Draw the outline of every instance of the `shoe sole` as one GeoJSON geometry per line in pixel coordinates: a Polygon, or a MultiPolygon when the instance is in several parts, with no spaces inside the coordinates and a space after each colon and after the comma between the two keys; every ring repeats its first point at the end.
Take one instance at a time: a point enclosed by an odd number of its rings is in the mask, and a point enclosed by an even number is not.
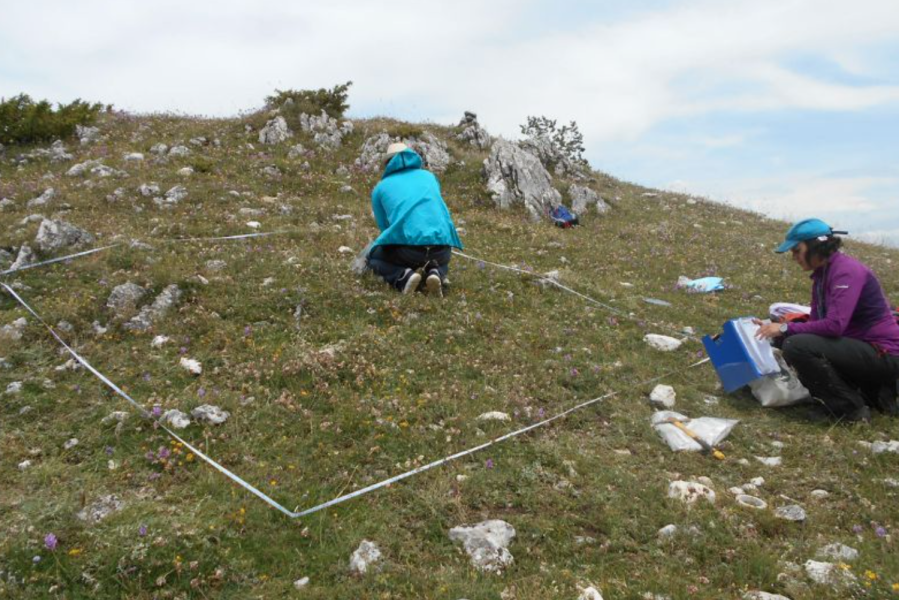
{"type": "Polygon", "coordinates": [[[435,275],[430,275],[426,280],[426,288],[429,294],[438,297],[443,297],[442,285],[439,277],[435,275]]]}
{"type": "Polygon", "coordinates": [[[410,276],[402,292],[405,296],[413,293],[418,289],[422,279],[422,275],[417,272],[413,272],[410,276]]]}

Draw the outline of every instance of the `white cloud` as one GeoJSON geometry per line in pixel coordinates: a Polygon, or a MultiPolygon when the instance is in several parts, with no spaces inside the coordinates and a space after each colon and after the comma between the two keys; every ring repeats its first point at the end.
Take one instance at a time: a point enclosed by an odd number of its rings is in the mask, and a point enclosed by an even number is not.
{"type": "Polygon", "coordinates": [[[844,65],[860,64],[859,46],[896,37],[897,4],[880,0],[860,0],[850,8],[843,2],[815,0],[689,1],[661,11],[638,13],[619,22],[603,22],[602,14],[566,31],[550,31],[530,36],[516,35],[520,12],[554,10],[538,2],[425,2],[402,7],[386,2],[279,3],[207,2],[37,2],[9,4],[0,27],[3,44],[0,90],[23,89],[58,100],[79,95],[142,111],[175,110],[223,116],[256,106],[276,87],[320,87],[354,79],[351,104],[404,116],[413,104],[418,112],[443,121],[455,119],[464,108],[476,109],[491,130],[512,136],[529,113],[577,120],[591,143],[634,139],[664,119],[712,111],[799,108],[851,110],[897,100],[896,86],[850,86],[816,79],[787,69],[781,62],[794,53],[816,54],[844,65]],[[36,35],[32,23],[42,24],[36,35]]]}

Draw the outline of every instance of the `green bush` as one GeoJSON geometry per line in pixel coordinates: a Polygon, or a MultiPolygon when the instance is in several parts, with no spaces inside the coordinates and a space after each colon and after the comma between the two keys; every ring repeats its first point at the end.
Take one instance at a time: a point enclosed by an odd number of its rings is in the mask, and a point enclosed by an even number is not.
{"type": "Polygon", "coordinates": [[[352,84],[352,80],[344,84],[338,85],[329,90],[324,88],[316,90],[276,90],[275,94],[266,98],[267,107],[280,109],[283,116],[288,119],[293,119],[303,113],[318,115],[324,110],[329,116],[335,119],[341,119],[349,106],[347,102],[349,89],[352,84]]]}
{"type": "Polygon", "coordinates": [[[78,125],[92,124],[103,107],[100,103],[90,104],[77,99],[69,104],[58,104],[55,110],[50,102],[45,100],[36,102],[26,94],[21,94],[8,100],[0,98],[0,144],[18,144],[52,140],[71,136],[78,125]]]}

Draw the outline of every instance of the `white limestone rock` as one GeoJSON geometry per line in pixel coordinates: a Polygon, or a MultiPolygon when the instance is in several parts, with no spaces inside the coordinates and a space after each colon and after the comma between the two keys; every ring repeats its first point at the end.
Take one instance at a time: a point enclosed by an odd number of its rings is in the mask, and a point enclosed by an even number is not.
{"type": "Polygon", "coordinates": [[[382,554],[376,543],[364,539],[352,554],[349,563],[349,569],[352,575],[361,576],[371,571],[376,571],[380,568],[380,564],[382,559],[382,554]]]}
{"type": "Polygon", "coordinates": [[[449,537],[453,541],[462,543],[474,567],[484,572],[498,573],[513,562],[514,558],[507,548],[517,533],[511,524],[501,520],[488,520],[471,526],[461,526],[452,528],[449,533],[449,537]]]}
{"type": "Polygon", "coordinates": [[[219,425],[225,422],[230,417],[230,413],[216,406],[207,404],[197,407],[191,411],[191,416],[197,421],[203,423],[208,423],[214,425],[219,425]]]}
{"type": "Polygon", "coordinates": [[[694,481],[685,481],[679,480],[670,483],[668,491],[668,497],[679,500],[687,504],[695,504],[700,498],[714,504],[716,497],[715,492],[707,486],[701,483],[694,481]]]}
{"type": "Polygon", "coordinates": [[[655,349],[662,351],[673,351],[677,349],[682,345],[682,341],[672,337],[658,334],[646,334],[643,339],[649,345],[655,349]]]}
{"type": "Polygon", "coordinates": [[[651,392],[650,397],[651,403],[670,409],[674,407],[676,402],[676,393],[673,387],[668,385],[657,384],[651,392]]]}

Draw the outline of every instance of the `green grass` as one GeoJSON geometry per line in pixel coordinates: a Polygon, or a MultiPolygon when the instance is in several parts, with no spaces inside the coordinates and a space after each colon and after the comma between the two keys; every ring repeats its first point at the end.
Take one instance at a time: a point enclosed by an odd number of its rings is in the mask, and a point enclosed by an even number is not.
{"type": "MultiPolygon", "coordinates": [[[[897,420],[879,415],[870,427],[831,427],[804,422],[802,409],[764,410],[747,394],[723,395],[709,366],[684,371],[702,349],[695,341],[668,355],[649,350],[642,335],[687,326],[707,334],[735,315],[764,315],[771,301],[807,301],[810,282],[787,258],[771,253],[787,225],[706,201],[688,205],[683,195],[640,196],[646,189],[597,173],[592,184],[615,208],[570,231],[530,222],[524,211],[495,211],[480,181],[482,154],[455,144],[448,128],[383,120],[360,122],[339,151],[290,160],[287,145],[266,149],[236,120],[108,116],[99,125],[109,139],[78,150],[76,161],[98,158],[129,173],[125,179],[68,179],[65,166],[36,161],[17,168],[10,149],[0,162],[0,195],[16,199],[16,209],[2,213],[1,247],[33,240],[37,224],[20,227],[26,201],[52,185],[71,208],[63,218],[99,234],[98,244],[120,239],[149,241],[155,252],[124,248],[17,275],[23,297],[52,324],[65,319],[75,328],[65,336],[90,362],[144,405],[186,410],[208,401],[233,413],[222,427],[192,425],[183,436],[290,508],[304,508],[463,449],[610,391],[620,394],[552,425],[302,520],[287,519],[182,450],[164,468],[144,456],[171,442],[135,415],[119,434],[101,418],[129,407],[86,371],[55,371],[66,360],[53,339],[32,321],[22,341],[0,350],[12,368],[0,370],[0,392],[12,381],[24,381],[24,390],[0,403],[0,598],[498,598],[504,590],[520,599],[578,596],[577,585],[595,584],[608,599],[640,598],[645,591],[681,598],[739,598],[747,588],[784,593],[794,599],[847,598],[847,592],[818,586],[795,588],[778,579],[785,561],[802,564],[829,542],[845,542],[861,552],[851,569],[862,581],[869,570],[879,578],[851,592],[855,598],[891,598],[897,578],[897,490],[882,481],[897,476],[897,455],[871,456],[856,442],[897,438],[897,420]],[[367,194],[378,178],[351,168],[365,137],[384,128],[399,133],[429,129],[449,140],[454,162],[441,178],[444,195],[472,255],[541,272],[560,269],[563,283],[635,316],[623,319],[568,294],[536,286],[531,279],[456,258],[451,268],[452,292],[444,301],[400,296],[372,277],[355,278],[340,245],[358,250],[376,234],[367,194]],[[740,418],[719,463],[699,455],[670,453],[650,429],[647,380],[669,371],[681,413],[740,418]],[[148,334],[133,334],[112,323],[104,303],[113,287],[128,280],[157,292],[175,282],[185,291],[180,307],[148,334]],[[446,535],[451,526],[501,518],[515,526],[514,565],[500,576],[479,574],[446,535]],[[795,498],[810,515],[803,526],[777,521],[770,512],[741,510],[726,491],[759,475],[767,480],[760,494],[773,508],[795,498]],[[241,242],[166,244],[153,239],[245,233],[243,207],[266,209],[264,230],[291,229],[290,234],[241,242]],[[165,164],[123,164],[122,154],[202,136],[222,141],[165,164]],[[669,480],[705,475],[715,482],[717,505],[686,508],[665,498],[669,480]],[[349,556],[364,538],[377,542],[386,556],[382,571],[357,580],[346,572],[349,556]],[[113,492],[127,506],[94,527],[74,517],[84,503],[113,492]],[[677,276],[723,275],[732,287],[718,295],[690,295],[673,289],[677,276]],[[163,189],[186,184],[190,196],[175,208],[162,210],[133,190],[151,180],[163,189]],[[655,532],[670,522],[702,533],[659,543],[655,532]],[[203,376],[192,378],[178,366],[181,350],[204,363],[203,376]],[[477,423],[474,418],[491,409],[513,414],[513,424],[477,423]],[[752,457],[780,454],[770,443],[783,441],[784,466],[767,469],[752,457]],[[61,539],[56,552],[45,551],[42,538],[51,531],[61,539]],[[104,198],[124,186],[130,199],[112,204],[104,198]],[[259,172],[271,163],[284,173],[277,182],[259,172]],[[92,334],[93,321],[112,325],[102,338],[92,334]],[[173,340],[157,350],[149,346],[155,333],[173,340]],[[309,575],[310,588],[296,593],[292,581],[309,575]],[[205,269],[212,258],[228,263],[218,274],[205,269]],[[821,502],[808,497],[816,487],[832,492],[821,502]],[[666,299],[672,307],[649,306],[643,297],[666,299]],[[198,171],[187,180],[175,172],[189,164],[198,171]],[[702,401],[710,393],[722,399],[716,407],[702,401]],[[349,177],[334,175],[340,164],[351,169],[349,177]],[[876,537],[873,523],[887,528],[886,537],[876,537]],[[319,350],[337,344],[333,359],[319,350]],[[63,451],[72,436],[80,445],[63,451]],[[349,182],[356,194],[339,192],[349,182]]],[[[871,265],[897,305],[897,253],[892,250],[850,242],[847,251],[871,265]]],[[[0,326],[26,314],[5,294],[0,297],[0,326]]]]}

